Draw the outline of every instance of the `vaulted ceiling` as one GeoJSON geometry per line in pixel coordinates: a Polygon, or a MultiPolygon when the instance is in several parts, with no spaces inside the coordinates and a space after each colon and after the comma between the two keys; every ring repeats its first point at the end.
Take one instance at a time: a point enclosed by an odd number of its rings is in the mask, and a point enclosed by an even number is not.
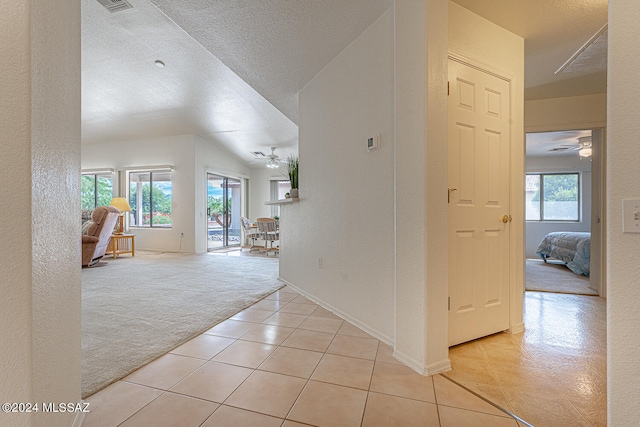
{"type": "MultiPolygon", "coordinates": [[[[207,135],[247,162],[253,161],[250,151],[267,151],[275,145],[284,156],[297,150],[298,93],[314,76],[392,5],[394,0],[127,0],[134,8],[111,14],[96,0],[82,0],[82,93],[83,143],[94,143],[189,133],[207,135]],[[155,65],[157,59],[165,64],[164,69],[155,65]]],[[[531,99],[606,92],[606,70],[594,70],[554,75],[555,71],[607,21],[607,1],[602,0],[454,0],[459,4],[525,38],[525,97],[531,99]]]]}

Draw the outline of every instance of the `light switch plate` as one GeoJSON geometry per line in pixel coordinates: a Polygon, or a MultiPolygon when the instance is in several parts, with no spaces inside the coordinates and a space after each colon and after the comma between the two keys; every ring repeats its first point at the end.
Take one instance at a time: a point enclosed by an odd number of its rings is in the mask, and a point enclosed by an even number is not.
{"type": "Polygon", "coordinates": [[[640,233],[640,199],[623,199],[622,203],[623,205],[623,233],[640,233]]]}

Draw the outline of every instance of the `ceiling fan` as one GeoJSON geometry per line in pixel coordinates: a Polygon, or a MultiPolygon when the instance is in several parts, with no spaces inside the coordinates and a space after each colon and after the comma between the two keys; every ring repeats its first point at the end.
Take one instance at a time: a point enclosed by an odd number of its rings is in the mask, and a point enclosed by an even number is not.
{"type": "Polygon", "coordinates": [[[284,162],[287,160],[282,159],[275,153],[276,147],[271,147],[271,154],[267,155],[261,152],[257,151],[251,153],[258,159],[263,160],[267,160],[266,167],[273,169],[279,168],[280,162],[284,162]]]}
{"type": "Polygon", "coordinates": [[[578,153],[581,158],[586,157],[590,157],[592,154],[592,136],[583,136],[578,138],[577,143],[567,144],[562,144],[561,147],[566,147],[556,151],[567,150],[578,150],[578,153]]]}

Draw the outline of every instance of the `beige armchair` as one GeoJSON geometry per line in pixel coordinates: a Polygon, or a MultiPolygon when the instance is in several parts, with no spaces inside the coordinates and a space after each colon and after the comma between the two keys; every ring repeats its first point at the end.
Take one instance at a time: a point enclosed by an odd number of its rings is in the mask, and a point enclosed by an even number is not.
{"type": "Polygon", "coordinates": [[[100,206],[93,211],[91,217],[91,223],[87,229],[87,233],[82,235],[82,267],[88,267],[95,265],[105,254],[111,235],[113,231],[119,215],[118,209],[110,206],[100,206]]]}

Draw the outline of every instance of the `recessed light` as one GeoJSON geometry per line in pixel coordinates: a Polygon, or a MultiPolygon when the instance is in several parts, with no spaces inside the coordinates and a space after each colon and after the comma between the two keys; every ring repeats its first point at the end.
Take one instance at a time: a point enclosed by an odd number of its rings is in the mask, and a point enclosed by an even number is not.
{"type": "Polygon", "coordinates": [[[165,63],[164,62],[160,60],[156,60],[155,63],[156,66],[160,68],[164,68],[165,67],[165,63]]]}

